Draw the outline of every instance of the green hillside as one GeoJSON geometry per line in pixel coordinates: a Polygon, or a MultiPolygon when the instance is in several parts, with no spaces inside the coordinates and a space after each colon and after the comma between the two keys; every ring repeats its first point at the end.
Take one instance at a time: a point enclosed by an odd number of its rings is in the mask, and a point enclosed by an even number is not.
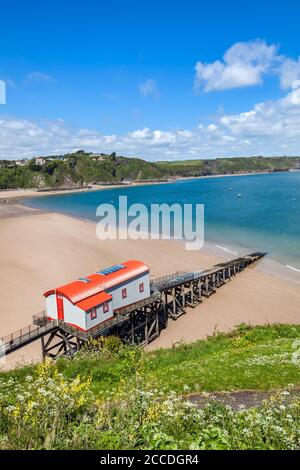
{"type": "Polygon", "coordinates": [[[211,160],[188,160],[168,162],[148,162],[142,159],[117,156],[114,152],[110,155],[101,154],[97,155],[87,153],[82,151],[61,156],[47,156],[42,164],[37,164],[35,159],[20,162],[5,160],[0,160],[0,189],[31,188],[45,189],[50,188],[78,188],[92,184],[105,183],[115,183],[127,181],[162,180],[171,177],[182,177],[233,174],[252,172],[277,171],[287,171],[291,169],[300,169],[300,157],[280,157],[268,158],[260,157],[238,158],[226,158],[211,160]]]}
{"type": "Polygon", "coordinates": [[[0,449],[22,448],[47,449],[299,449],[300,435],[299,365],[294,355],[300,338],[300,326],[280,325],[252,328],[243,324],[230,334],[218,334],[206,340],[187,345],[183,344],[174,349],[146,353],[135,347],[122,345],[118,339],[113,337],[91,344],[71,359],[63,358],[51,364],[24,367],[13,371],[0,374],[0,449]],[[223,404],[207,393],[221,391],[240,391],[243,399],[253,390],[258,394],[264,394],[255,406],[241,402],[238,407],[223,404]],[[268,390],[268,399],[264,399],[268,390]]]}
{"type": "Polygon", "coordinates": [[[232,174],[258,172],[271,171],[269,172],[280,171],[287,171],[291,169],[300,168],[300,158],[296,157],[249,157],[247,158],[221,158],[210,160],[193,160],[166,162],[158,162],[159,167],[170,175],[193,176],[232,174]]]}
{"type": "Polygon", "coordinates": [[[0,188],[4,189],[13,188],[73,188],[80,187],[95,183],[102,183],[121,182],[125,180],[139,180],[160,179],[164,176],[164,172],[158,165],[136,158],[119,157],[114,154],[95,157],[82,151],[72,154],[68,154],[60,158],[54,156],[47,158],[45,164],[41,165],[37,165],[34,159],[30,160],[27,165],[21,166],[16,165],[15,162],[4,161],[0,162],[0,188]]]}

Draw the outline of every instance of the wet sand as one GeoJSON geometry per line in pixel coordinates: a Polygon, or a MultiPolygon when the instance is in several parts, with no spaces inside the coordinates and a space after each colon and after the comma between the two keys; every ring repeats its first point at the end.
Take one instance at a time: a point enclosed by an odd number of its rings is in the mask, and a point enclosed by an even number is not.
{"type": "MultiPolygon", "coordinates": [[[[0,300],[0,337],[31,323],[32,315],[44,309],[43,292],[49,289],[113,264],[132,258],[143,260],[151,267],[151,273],[154,277],[178,271],[208,268],[225,259],[217,254],[203,251],[198,252],[186,251],[182,242],[169,240],[99,240],[96,236],[96,228],[95,224],[56,213],[33,212],[0,219],[0,240],[2,252],[0,274],[1,295],[0,300]]],[[[189,309],[187,314],[181,317],[175,322],[170,319],[168,327],[148,348],[170,347],[179,341],[192,341],[212,335],[215,330],[228,331],[241,322],[259,324],[279,322],[284,323],[299,323],[300,315],[300,292],[299,285],[275,278],[259,271],[259,263],[246,270],[220,289],[210,298],[194,309],[189,309]]],[[[39,341],[11,355],[7,359],[7,365],[41,359],[39,341]]]]}

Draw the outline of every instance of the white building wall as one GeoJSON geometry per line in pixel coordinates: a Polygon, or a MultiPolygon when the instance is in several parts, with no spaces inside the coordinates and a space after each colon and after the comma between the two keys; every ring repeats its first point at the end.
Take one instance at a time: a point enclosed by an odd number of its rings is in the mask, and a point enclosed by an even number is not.
{"type": "Polygon", "coordinates": [[[103,305],[99,306],[97,309],[97,318],[96,318],[92,320],[90,312],[86,313],[86,324],[87,328],[85,329],[89,329],[94,327],[106,320],[107,320],[112,317],[113,317],[113,307],[112,300],[108,302],[109,309],[108,311],[104,313],[103,309],[103,305]]]}
{"type": "Polygon", "coordinates": [[[112,301],[114,310],[134,303],[150,296],[150,282],[149,273],[146,273],[110,289],[106,289],[106,292],[111,294],[113,298],[112,301]],[[127,289],[127,296],[124,300],[122,297],[122,291],[123,287],[127,289]],[[139,287],[140,283],[144,283],[144,292],[139,292],[139,287]]]}
{"type": "Polygon", "coordinates": [[[52,319],[57,319],[57,311],[56,296],[55,294],[51,294],[45,298],[46,308],[47,316],[51,318],[52,319]]]}
{"type": "Polygon", "coordinates": [[[86,331],[86,313],[81,309],[73,304],[65,297],[63,297],[64,311],[64,321],[69,324],[77,326],[82,329],[86,331]]]}
{"type": "MultiPolygon", "coordinates": [[[[91,315],[90,312],[87,313],[83,310],[73,304],[65,297],[63,297],[64,315],[64,321],[69,324],[77,326],[83,330],[87,330],[112,317],[113,317],[113,306],[112,301],[108,301],[109,309],[106,313],[103,310],[103,304],[97,308],[97,316],[95,319],[91,319],[91,315]]],[[[57,320],[57,310],[56,295],[52,294],[45,298],[47,316],[53,319],[57,320]]]]}

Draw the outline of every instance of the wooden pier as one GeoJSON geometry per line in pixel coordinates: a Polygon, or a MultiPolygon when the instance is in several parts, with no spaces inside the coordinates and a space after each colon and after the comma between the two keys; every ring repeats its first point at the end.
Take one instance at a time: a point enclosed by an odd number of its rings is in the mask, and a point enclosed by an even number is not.
{"type": "Polygon", "coordinates": [[[48,320],[45,312],[33,316],[33,324],[0,339],[0,356],[9,354],[23,347],[36,340],[41,339],[43,357],[55,358],[64,355],[73,354],[81,348],[89,339],[101,336],[118,335],[124,342],[145,345],[154,340],[167,325],[169,318],[175,320],[187,312],[187,308],[193,308],[212,295],[223,285],[228,282],[247,267],[263,257],[265,253],[256,252],[227,262],[218,264],[205,271],[185,272],[177,273],[151,280],[151,293],[150,297],[131,305],[115,311],[114,317],[85,332],[60,321],[54,320],[48,320]]]}

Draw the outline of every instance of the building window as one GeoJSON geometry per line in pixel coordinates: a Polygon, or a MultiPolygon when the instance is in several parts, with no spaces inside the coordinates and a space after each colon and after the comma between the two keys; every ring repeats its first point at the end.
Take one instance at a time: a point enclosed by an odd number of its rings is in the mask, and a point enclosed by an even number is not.
{"type": "Polygon", "coordinates": [[[124,288],[122,290],[122,299],[128,298],[127,297],[127,290],[128,289],[124,288]]]}
{"type": "Polygon", "coordinates": [[[92,308],[90,311],[90,316],[91,320],[93,320],[97,318],[97,312],[96,308],[92,308]]]}
{"type": "Polygon", "coordinates": [[[109,303],[106,301],[103,305],[103,313],[107,313],[109,310],[109,303]]]}
{"type": "Polygon", "coordinates": [[[144,283],[140,283],[139,286],[139,292],[142,293],[144,292],[144,283]]]}

